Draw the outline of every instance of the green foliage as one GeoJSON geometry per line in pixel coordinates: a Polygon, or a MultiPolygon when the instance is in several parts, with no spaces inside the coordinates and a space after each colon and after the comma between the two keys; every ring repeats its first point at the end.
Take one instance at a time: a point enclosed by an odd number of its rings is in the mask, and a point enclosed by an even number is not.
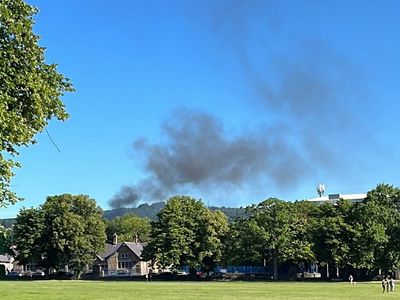
{"type": "Polygon", "coordinates": [[[5,228],[4,226],[0,225],[0,254],[4,254],[9,253],[10,247],[11,246],[12,230],[11,228],[5,228]]]}
{"type": "Polygon", "coordinates": [[[17,147],[26,146],[35,142],[34,136],[43,130],[50,119],[55,118],[65,120],[68,116],[60,99],[65,92],[73,91],[72,85],[67,78],[57,72],[56,64],[46,64],[44,53],[45,49],[38,44],[40,38],[31,31],[34,23],[33,17],[38,11],[21,0],[1,0],[0,5],[0,130],[0,206],[14,203],[19,199],[10,189],[10,181],[13,175],[12,169],[19,166],[14,157],[18,154],[17,147]]]}
{"type": "Polygon", "coordinates": [[[370,237],[371,252],[373,251],[375,267],[379,267],[385,271],[393,271],[400,267],[400,240],[399,236],[400,230],[400,189],[386,184],[379,184],[376,188],[367,193],[367,197],[363,205],[365,213],[361,223],[364,224],[371,228],[370,237]]]}
{"type": "Polygon", "coordinates": [[[278,261],[283,262],[291,262],[296,263],[312,261],[314,256],[311,250],[311,243],[308,234],[307,220],[308,216],[307,210],[305,204],[295,204],[275,199],[269,199],[257,205],[248,208],[250,215],[247,219],[240,219],[233,223],[230,227],[227,244],[227,261],[236,264],[262,264],[264,260],[274,262],[275,266],[275,278],[277,278],[277,272],[276,270],[278,261]]]}
{"type": "Polygon", "coordinates": [[[151,239],[143,254],[145,259],[152,260],[156,262],[163,267],[171,267],[176,270],[182,266],[187,265],[192,268],[203,266],[207,271],[222,258],[223,245],[222,241],[227,229],[227,218],[222,212],[210,212],[200,200],[185,196],[176,196],[169,199],[165,207],[158,215],[158,220],[152,223],[151,239]]]}
{"type": "Polygon", "coordinates": [[[107,239],[110,244],[113,238],[113,234],[116,233],[120,241],[133,241],[137,240],[141,242],[147,242],[149,238],[149,234],[151,229],[150,220],[146,218],[141,218],[134,215],[128,214],[111,220],[106,222],[106,229],[107,239]]]}
{"type": "Polygon", "coordinates": [[[315,216],[312,228],[312,234],[314,241],[314,245],[313,250],[316,255],[317,261],[323,264],[332,263],[338,267],[345,267],[349,262],[349,257],[352,235],[353,234],[352,227],[348,219],[352,207],[349,201],[340,200],[337,204],[334,205],[330,203],[323,204],[316,209],[315,216]]]}
{"type": "Polygon", "coordinates": [[[17,249],[19,253],[18,259],[21,264],[26,264],[30,262],[36,262],[40,263],[42,259],[42,254],[44,253],[44,249],[43,240],[45,232],[45,224],[44,213],[42,209],[38,208],[31,208],[29,209],[22,209],[19,213],[16,219],[14,226],[14,240],[17,246],[17,249]]]}
{"type": "Polygon", "coordinates": [[[264,250],[261,242],[260,241],[260,236],[262,236],[262,231],[254,219],[238,219],[230,225],[226,241],[226,245],[225,260],[228,265],[258,265],[262,264],[264,257],[264,250]]]}
{"type": "Polygon", "coordinates": [[[17,217],[15,225],[14,240],[17,246],[19,253],[18,259],[23,263],[34,262],[47,269],[51,267],[56,268],[67,264],[79,274],[84,269],[85,265],[92,261],[96,254],[103,249],[105,241],[105,227],[102,217],[102,210],[97,206],[95,201],[84,195],[73,195],[65,194],[63,195],[48,197],[45,203],[39,208],[25,209],[21,211],[17,217]]]}

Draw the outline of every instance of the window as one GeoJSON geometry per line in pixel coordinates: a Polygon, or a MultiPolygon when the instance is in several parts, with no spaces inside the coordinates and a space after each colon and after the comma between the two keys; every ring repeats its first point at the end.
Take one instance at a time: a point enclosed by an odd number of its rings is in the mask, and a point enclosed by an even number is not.
{"type": "Polygon", "coordinates": [[[132,268],[133,265],[131,261],[125,261],[127,262],[122,261],[124,262],[118,262],[118,268],[121,269],[128,269],[132,268]]]}

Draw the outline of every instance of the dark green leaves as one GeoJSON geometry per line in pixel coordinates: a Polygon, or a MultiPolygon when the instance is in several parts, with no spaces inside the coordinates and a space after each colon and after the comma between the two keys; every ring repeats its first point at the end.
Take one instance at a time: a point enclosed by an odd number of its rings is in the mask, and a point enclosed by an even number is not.
{"type": "Polygon", "coordinates": [[[0,5],[0,206],[15,202],[19,199],[10,189],[10,181],[13,175],[12,169],[18,166],[13,157],[19,154],[15,147],[26,146],[35,142],[34,136],[43,130],[50,119],[55,118],[63,121],[68,117],[60,98],[64,93],[73,91],[73,87],[67,78],[57,72],[55,64],[49,64],[45,62],[44,48],[38,45],[39,37],[33,33],[32,28],[34,23],[33,17],[37,10],[21,0],[1,0],[0,5]]]}

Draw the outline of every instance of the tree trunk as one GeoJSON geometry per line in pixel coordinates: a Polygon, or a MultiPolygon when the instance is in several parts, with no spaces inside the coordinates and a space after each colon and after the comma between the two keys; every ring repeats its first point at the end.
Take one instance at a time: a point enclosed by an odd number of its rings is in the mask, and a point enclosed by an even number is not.
{"type": "Polygon", "coordinates": [[[274,250],[274,256],[273,263],[274,267],[273,265],[274,271],[273,278],[274,280],[278,280],[278,251],[276,250],[274,250]]]}

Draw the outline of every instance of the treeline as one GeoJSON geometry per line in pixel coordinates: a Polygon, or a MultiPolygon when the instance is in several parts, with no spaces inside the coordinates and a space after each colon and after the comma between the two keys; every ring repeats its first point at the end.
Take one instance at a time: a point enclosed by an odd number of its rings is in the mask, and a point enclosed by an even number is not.
{"type": "Polygon", "coordinates": [[[18,254],[17,259],[22,263],[35,262],[38,266],[48,269],[68,265],[79,274],[83,270],[85,265],[93,261],[96,254],[103,250],[105,242],[112,242],[116,233],[119,241],[135,241],[145,243],[143,259],[177,271],[187,265],[192,271],[199,268],[206,272],[212,271],[215,266],[240,265],[270,266],[274,278],[279,279],[278,267],[287,264],[298,266],[306,264],[317,264],[321,267],[329,266],[331,270],[343,270],[348,273],[361,272],[373,273],[380,269],[386,274],[400,268],[400,189],[382,183],[368,193],[366,199],[360,203],[351,203],[346,200],[340,200],[334,204],[329,203],[318,205],[305,201],[287,202],[277,199],[269,199],[245,209],[232,222],[228,222],[228,218],[222,211],[209,209],[201,200],[186,196],[176,196],[169,199],[154,221],[129,214],[109,220],[103,219],[103,213],[94,200],[84,195],[64,195],[48,197],[45,203],[37,208],[23,209],[19,213],[13,226],[7,230],[0,226],[0,249],[4,250],[13,245],[18,254]]]}
{"type": "Polygon", "coordinates": [[[276,199],[269,199],[258,204],[247,207],[245,216],[237,218],[233,223],[228,224],[226,216],[221,212],[208,210],[201,201],[193,198],[179,196],[171,198],[164,209],[158,215],[158,220],[152,223],[149,242],[144,252],[145,258],[156,262],[162,266],[171,266],[177,270],[183,266],[189,266],[192,270],[200,266],[205,271],[210,271],[217,265],[272,265],[273,277],[277,280],[279,265],[284,264],[302,265],[306,263],[316,263],[322,266],[330,266],[332,270],[344,270],[348,273],[360,271],[367,272],[381,270],[386,273],[394,271],[400,267],[400,190],[390,185],[381,184],[368,193],[366,199],[361,203],[351,203],[346,200],[340,200],[335,204],[328,203],[318,206],[306,201],[302,201],[291,203],[276,199]]]}
{"type": "MultiPolygon", "coordinates": [[[[103,217],[109,221],[119,217],[126,215],[133,215],[141,218],[145,218],[154,221],[157,219],[157,214],[165,207],[166,203],[164,202],[156,202],[151,204],[145,203],[142,204],[137,207],[129,208],[124,207],[115,209],[107,210],[103,211],[103,217]]],[[[233,222],[236,218],[245,215],[245,208],[221,207],[213,206],[208,208],[213,211],[218,210],[222,211],[228,218],[228,222],[233,222]]],[[[15,218],[11,218],[7,219],[0,219],[0,225],[1,225],[7,228],[13,226],[11,225],[15,222],[15,218]]]]}

